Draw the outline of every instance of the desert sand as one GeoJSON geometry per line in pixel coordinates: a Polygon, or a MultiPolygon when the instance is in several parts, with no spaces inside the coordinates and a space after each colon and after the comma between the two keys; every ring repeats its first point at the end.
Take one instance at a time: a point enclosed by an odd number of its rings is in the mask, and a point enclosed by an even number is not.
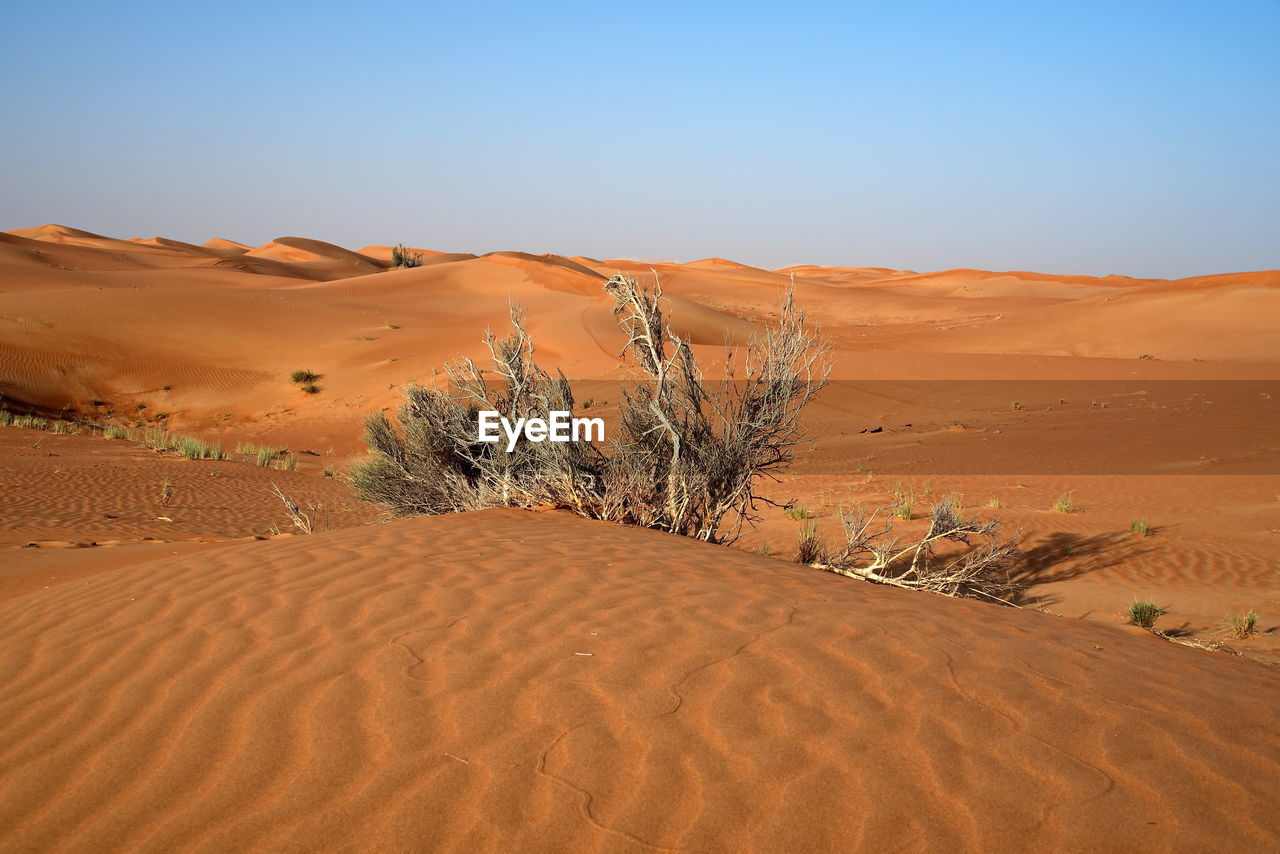
{"type": "Polygon", "coordinates": [[[122,239],[52,224],[0,233],[0,390],[6,410],[88,425],[175,431],[222,444],[228,460],[192,460],[103,434],[0,427],[0,793],[0,851],[427,851],[1268,850],[1280,842],[1280,506],[1280,271],[1231,273],[1172,281],[965,269],[925,273],[869,267],[759,269],[716,257],[681,264],[423,248],[422,267],[390,270],[390,245],[354,250],[289,235],[256,247],[230,240],[122,239]],[[562,368],[607,417],[628,374],[604,279],[617,270],[662,277],[674,327],[710,367],[727,341],[741,343],[768,321],[786,284],[833,344],[833,383],[805,416],[812,438],[768,496],[810,508],[822,532],[835,536],[839,505],[914,499],[908,535],[942,494],[1022,535],[1020,609],[871,585],[794,564],[798,521],[773,508],[733,549],[581,519],[568,513],[504,510],[388,522],[344,482],[343,468],[363,453],[359,422],[457,355],[482,356],[485,326],[502,331],[511,299],[525,306],[541,363],[562,368]],[[1160,627],[1183,645],[1125,624],[1128,604],[1151,596],[1170,609],[1160,627]],[[318,523],[310,536],[291,529],[273,484],[309,509],[318,523]],[[1227,638],[1224,620],[1253,608],[1263,617],[1254,638],[1227,638]],[[288,467],[255,466],[248,444],[287,449],[288,467]],[[299,368],[319,374],[313,395],[288,379],[299,368]]]}

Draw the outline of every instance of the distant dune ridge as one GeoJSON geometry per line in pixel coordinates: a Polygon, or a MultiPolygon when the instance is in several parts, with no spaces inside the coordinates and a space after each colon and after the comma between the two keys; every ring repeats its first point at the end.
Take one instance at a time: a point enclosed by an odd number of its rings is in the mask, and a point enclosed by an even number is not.
{"type": "Polygon", "coordinates": [[[934,272],[802,265],[770,271],[715,257],[683,263],[494,251],[483,256],[422,248],[421,267],[392,270],[390,243],[356,250],[288,235],[255,247],[216,237],[200,245],[158,237],[119,239],[48,224],[0,234],[0,392],[6,409],[105,425],[188,432],[222,444],[230,460],[190,460],[88,430],[76,435],[0,426],[0,830],[0,851],[489,851],[1272,850],[1280,846],[1280,630],[1277,539],[1280,271],[1230,273],[1171,281],[959,269],[934,272]],[[539,363],[572,378],[579,409],[615,417],[625,341],[602,282],[616,271],[662,278],[668,320],[712,378],[722,375],[724,344],[744,342],[770,324],[785,286],[831,342],[835,382],[805,413],[810,434],[788,475],[763,487],[774,506],[734,549],[547,512],[501,510],[376,524],[381,509],[355,500],[343,475],[364,450],[359,424],[460,354],[483,359],[485,327],[503,334],[513,300],[525,306],[539,363]],[[791,563],[802,524],[837,538],[840,505],[895,506],[895,530],[912,537],[942,495],[1022,536],[1022,610],[869,585],[791,563]],[[1180,639],[1215,639],[1225,651],[1190,649],[1125,624],[1124,610],[1139,596],[1170,608],[1160,626],[1180,639]],[[296,536],[273,485],[315,516],[317,534],[296,536]],[[1251,608],[1262,614],[1256,637],[1227,638],[1224,621],[1251,608]],[[295,467],[256,465],[253,444],[288,450],[295,467]]]}

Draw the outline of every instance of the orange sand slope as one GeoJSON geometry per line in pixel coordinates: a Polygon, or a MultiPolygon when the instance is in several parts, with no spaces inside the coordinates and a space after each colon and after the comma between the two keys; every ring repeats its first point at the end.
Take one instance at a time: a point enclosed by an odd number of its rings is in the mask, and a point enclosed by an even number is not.
{"type": "Polygon", "coordinates": [[[1223,850],[1268,849],[1280,838],[1280,740],[1275,727],[1280,675],[1253,662],[1190,651],[1136,632],[877,587],[648,531],[612,527],[560,514],[485,511],[160,558],[0,601],[0,677],[7,688],[0,697],[0,849],[25,851],[434,850],[478,851],[1223,850]]]}

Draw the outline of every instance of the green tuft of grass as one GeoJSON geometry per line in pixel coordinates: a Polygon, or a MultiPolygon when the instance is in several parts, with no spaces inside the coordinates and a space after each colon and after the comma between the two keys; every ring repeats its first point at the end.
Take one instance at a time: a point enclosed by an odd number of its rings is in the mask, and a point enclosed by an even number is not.
{"type": "Polygon", "coordinates": [[[1255,610],[1251,609],[1243,614],[1229,617],[1227,621],[1227,628],[1233,638],[1244,640],[1251,637],[1257,633],[1257,625],[1260,617],[1255,610]]]}
{"type": "Polygon", "coordinates": [[[1127,613],[1129,620],[1134,624],[1144,628],[1150,629],[1154,628],[1157,619],[1167,613],[1168,609],[1158,606],[1152,600],[1136,600],[1130,606],[1127,613]]]}
{"type": "Polygon", "coordinates": [[[274,467],[283,471],[294,471],[297,469],[298,461],[296,457],[290,456],[285,456],[277,461],[274,467]]]}
{"type": "Polygon", "coordinates": [[[998,497],[994,497],[989,499],[986,505],[987,507],[997,509],[1001,508],[1005,506],[1003,501],[998,497]]]}
{"type": "Polygon", "coordinates": [[[1076,508],[1072,497],[1070,493],[1062,493],[1053,501],[1052,509],[1057,512],[1068,514],[1073,513],[1076,508]]]}
{"type": "Polygon", "coordinates": [[[787,519],[795,521],[804,520],[815,518],[816,513],[805,505],[788,506],[784,511],[787,519]]]}
{"type": "Polygon", "coordinates": [[[401,329],[400,325],[392,322],[388,320],[385,324],[386,327],[390,329],[401,329]]]}
{"type": "Polygon", "coordinates": [[[1021,411],[1025,409],[1024,403],[1016,400],[1011,402],[1011,409],[1015,411],[1021,411]]]}
{"type": "Polygon", "coordinates": [[[1130,531],[1140,536],[1147,537],[1152,535],[1152,528],[1149,522],[1144,517],[1131,522],[1130,531]]]}
{"type": "Polygon", "coordinates": [[[313,395],[317,394],[321,391],[321,387],[314,383],[306,383],[299,387],[301,391],[309,395],[313,395]]]}
{"type": "Polygon", "coordinates": [[[309,370],[298,369],[293,371],[290,375],[291,382],[298,383],[313,383],[320,379],[321,376],[309,370]]]}
{"type": "Polygon", "coordinates": [[[219,460],[225,459],[225,454],[220,443],[209,443],[192,436],[178,436],[174,442],[173,449],[187,459],[196,460],[204,459],[219,460]]]}
{"type": "Polygon", "coordinates": [[[267,446],[259,446],[254,450],[257,465],[263,467],[269,467],[276,458],[286,453],[286,449],[282,448],[275,448],[267,446]]]}
{"type": "Polygon", "coordinates": [[[327,478],[334,478],[336,475],[336,471],[334,467],[330,465],[325,465],[323,468],[323,476],[327,478]]]}
{"type": "Polygon", "coordinates": [[[127,430],[116,425],[107,425],[103,431],[104,438],[115,440],[129,439],[127,430]]]}

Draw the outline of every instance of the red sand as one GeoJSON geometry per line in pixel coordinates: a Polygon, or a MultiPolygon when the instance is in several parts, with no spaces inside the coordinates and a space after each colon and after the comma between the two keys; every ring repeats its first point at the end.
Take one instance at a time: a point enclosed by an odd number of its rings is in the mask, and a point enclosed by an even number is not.
{"type": "Polygon", "coordinates": [[[0,851],[541,850],[1226,850],[1280,845],[1280,739],[1275,735],[1280,696],[1280,491],[1270,385],[1280,378],[1280,272],[1242,273],[1169,282],[1043,274],[800,267],[771,272],[720,259],[654,265],[670,294],[672,323],[710,364],[724,339],[742,341],[767,318],[794,273],[799,301],[833,341],[837,380],[806,417],[815,438],[770,496],[807,503],[830,535],[839,503],[887,503],[896,486],[916,493],[917,519],[943,493],[1024,533],[1028,607],[1019,610],[865,585],[787,563],[800,524],[773,510],[735,551],[554,514],[503,511],[381,524],[340,479],[321,476],[361,452],[359,420],[459,353],[481,356],[483,327],[502,328],[510,298],[526,305],[540,360],[585,381],[581,395],[608,400],[623,343],[600,282],[618,268],[648,274],[651,264],[502,252],[481,256],[426,252],[422,268],[389,271],[389,247],[359,251],[288,236],[254,249],[231,241],[118,240],[57,225],[0,234],[0,389],[8,406],[195,433],[209,439],[287,446],[301,463],[286,473],[244,461],[188,461],[116,440],[0,427],[1,624],[0,851]],[[1264,633],[1215,653],[1179,646],[1123,625],[1127,604],[1150,595],[1170,607],[1163,629],[1217,640],[1226,615],[1257,609],[1264,633]],[[320,534],[270,539],[289,524],[270,484],[325,510],[320,534]],[[319,372],[320,393],[306,396],[287,377],[294,368],[319,372]],[[1197,397],[1175,382],[1250,379],[1197,397]],[[1150,519],[1153,537],[1127,532],[1136,518],[1150,519]],[[1078,512],[1049,509],[1067,491],[1078,512]],[[164,480],[174,487],[170,504],[154,501],[164,480]]]}

